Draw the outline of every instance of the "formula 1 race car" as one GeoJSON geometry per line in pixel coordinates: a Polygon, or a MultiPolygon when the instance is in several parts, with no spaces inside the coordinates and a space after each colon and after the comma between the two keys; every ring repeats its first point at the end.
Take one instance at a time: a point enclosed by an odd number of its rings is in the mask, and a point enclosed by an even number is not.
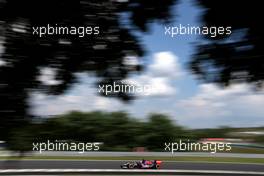
{"type": "Polygon", "coordinates": [[[162,161],[156,160],[152,161],[148,160],[144,160],[137,162],[133,161],[131,162],[127,162],[122,165],[121,166],[122,169],[159,169],[161,166],[162,161]]]}

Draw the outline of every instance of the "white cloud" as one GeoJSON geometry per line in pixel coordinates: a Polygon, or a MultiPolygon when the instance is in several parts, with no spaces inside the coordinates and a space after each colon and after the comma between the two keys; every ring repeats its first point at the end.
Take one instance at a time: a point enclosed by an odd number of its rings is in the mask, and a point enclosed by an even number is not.
{"type": "Polygon", "coordinates": [[[3,48],[4,50],[1,40],[0,43],[0,58],[3,52],[3,48]]]}
{"type": "Polygon", "coordinates": [[[4,51],[3,41],[2,41],[0,37],[0,66],[3,66],[7,63],[5,61],[1,59],[2,57],[2,55],[4,51]]]}
{"type": "Polygon", "coordinates": [[[0,67],[6,65],[6,62],[2,60],[1,59],[0,57],[0,67]]]}
{"type": "Polygon", "coordinates": [[[110,110],[114,107],[111,106],[114,104],[111,104],[111,99],[105,97],[101,97],[97,96],[95,99],[94,108],[98,110],[104,110],[108,111],[106,110],[110,110]]]}
{"type": "Polygon", "coordinates": [[[138,58],[139,57],[133,56],[128,56],[124,58],[123,64],[127,66],[136,66],[140,64],[138,58]]]}
{"type": "Polygon", "coordinates": [[[203,84],[199,86],[197,94],[187,99],[178,101],[176,104],[176,109],[182,118],[177,119],[182,123],[189,126],[200,127],[204,127],[212,124],[214,128],[216,126],[226,125],[239,126],[257,126],[260,121],[259,120],[263,118],[264,110],[263,106],[264,104],[264,92],[256,92],[252,90],[250,85],[246,84],[241,84],[231,85],[230,87],[223,89],[219,87],[214,84],[203,84]],[[194,122],[196,123],[189,123],[194,122]]]}
{"type": "Polygon", "coordinates": [[[81,96],[69,95],[66,95],[58,97],[58,101],[59,100],[66,103],[78,103],[82,101],[83,97],[81,96]]]}
{"type": "Polygon", "coordinates": [[[138,86],[142,87],[147,86],[151,88],[147,90],[147,91],[139,95],[146,96],[169,96],[175,94],[178,90],[172,85],[175,78],[178,78],[183,75],[183,71],[181,70],[180,65],[178,61],[178,57],[176,56],[171,52],[160,52],[155,54],[154,53],[153,62],[147,67],[146,72],[145,72],[141,75],[136,76],[127,80],[130,82],[138,86]]]}
{"type": "Polygon", "coordinates": [[[153,62],[149,67],[149,71],[153,76],[162,77],[177,77],[182,75],[182,71],[179,63],[177,55],[176,57],[172,52],[168,52],[161,52],[154,54],[153,62]]]}
{"type": "Polygon", "coordinates": [[[131,79],[127,79],[127,81],[131,84],[135,85],[144,89],[144,85],[145,86],[145,90],[146,91],[142,92],[137,93],[141,96],[167,96],[172,95],[176,93],[176,88],[171,85],[171,81],[169,78],[165,77],[153,77],[149,75],[144,75],[146,76],[139,76],[135,78],[131,79]]]}
{"type": "MultiPolygon", "coordinates": [[[[74,87],[68,94],[59,96],[49,96],[39,93],[35,93],[32,97],[34,114],[51,115],[59,114],[67,112],[67,111],[76,110],[84,111],[101,110],[109,111],[122,110],[129,108],[129,107],[118,100],[113,98],[100,97],[97,93],[98,89],[93,87],[95,79],[88,79],[93,81],[87,81],[86,75],[79,74],[81,80],[85,81],[81,84],[75,85],[74,87]]],[[[145,95],[152,96],[165,96],[172,95],[176,93],[176,88],[172,84],[175,78],[182,74],[178,61],[177,57],[170,52],[155,53],[152,64],[147,68],[147,71],[141,74],[127,80],[125,80],[129,82],[139,86],[146,86],[151,87],[145,95]]],[[[49,68],[43,68],[41,72],[41,76],[38,78],[45,84],[53,85],[60,83],[54,79],[56,74],[56,70],[49,68]]],[[[129,57],[125,62],[130,65],[138,64],[137,59],[133,57],[129,57]]]]}
{"type": "Polygon", "coordinates": [[[47,67],[43,68],[40,71],[40,75],[38,79],[45,85],[56,85],[61,83],[61,81],[55,79],[56,75],[56,69],[51,68],[47,67]]]}
{"type": "Polygon", "coordinates": [[[27,32],[25,24],[19,23],[15,23],[13,24],[12,25],[12,30],[15,32],[22,33],[26,33],[27,32]]]}
{"type": "Polygon", "coordinates": [[[97,89],[92,87],[92,83],[85,83],[74,86],[70,93],[63,95],[58,96],[48,95],[38,92],[33,93],[31,97],[32,105],[33,106],[32,110],[33,114],[40,115],[56,115],[65,113],[74,110],[87,112],[96,110],[113,111],[118,110],[122,103],[115,99],[102,97],[97,94],[97,89]]]}

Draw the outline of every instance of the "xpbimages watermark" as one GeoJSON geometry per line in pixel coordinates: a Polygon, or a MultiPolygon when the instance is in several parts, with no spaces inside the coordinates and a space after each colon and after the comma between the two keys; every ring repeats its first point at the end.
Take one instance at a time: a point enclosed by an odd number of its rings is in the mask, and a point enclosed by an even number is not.
{"type": "Polygon", "coordinates": [[[44,152],[45,151],[75,151],[80,153],[84,153],[86,151],[98,151],[100,150],[100,146],[104,143],[100,142],[68,142],[56,140],[54,141],[46,140],[48,141],[42,142],[33,142],[32,145],[32,151],[37,151],[40,153],[44,152]]]}
{"type": "Polygon", "coordinates": [[[91,35],[99,35],[100,33],[100,27],[98,26],[60,26],[56,24],[52,25],[50,24],[46,24],[48,25],[40,26],[33,26],[32,29],[32,34],[38,36],[38,37],[42,37],[50,35],[72,35],[80,37],[80,38],[91,35]]]}
{"type": "Polygon", "coordinates": [[[127,82],[123,81],[119,81],[121,82],[113,82],[113,84],[99,85],[98,88],[98,92],[107,95],[115,93],[118,93],[123,92],[121,93],[136,94],[147,95],[154,90],[156,89],[150,85],[139,85],[131,84],[127,82]]]}
{"type": "Polygon", "coordinates": [[[211,27],[205,26],[192,26],[189,24],[185,25],[179,24],[180,25],[172,26],[165,26],[164,29],[164,34],[173,38],[180,35],[207,35],[213,38],[224,35],[231,35],[232,31],[232,27],[230,26],[221,26],[215,27],[217,26],[209,26],[211,27]]]}
{"type": "Polygon", "coordinates": [[[164,151],[167,151],[172,153],[173,154],[175,152],[207,152],[214,153],[227,151],[231,151],[232,147],[231,148],[231,143],[217,142],[210,142],[206,143],[196,142],[190,142],[189,140],[185,141],[180,140],[177,142],[172,142],[164,143],[164,151]]]}

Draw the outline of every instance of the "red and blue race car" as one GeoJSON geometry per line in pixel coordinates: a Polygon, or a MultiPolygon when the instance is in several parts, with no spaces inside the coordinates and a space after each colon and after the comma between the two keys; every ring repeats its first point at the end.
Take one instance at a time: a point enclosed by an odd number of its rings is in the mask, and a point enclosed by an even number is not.
{"type": "Polygon", "coordinates": [[[150,161],[151,160],[146,160],[142,159],[144,160],[138,162],[134,161],[127,162],[122,165],[121,166],[122,169],[159,169],[161,167],[162,161],[158,160],[150,161]]]}

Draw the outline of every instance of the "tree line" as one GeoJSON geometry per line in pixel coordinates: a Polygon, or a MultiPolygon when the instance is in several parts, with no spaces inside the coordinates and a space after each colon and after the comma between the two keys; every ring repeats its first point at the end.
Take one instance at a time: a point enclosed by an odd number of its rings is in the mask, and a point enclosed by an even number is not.
{"type": "MultiPolygon", "coordinates": [[[[163,114],[150,114],[147,119],[144,120],[132,117],[129,113],[118,111],[120,112],[103,112],[99,111],[89,112],[82,112],[74,111],[50,118],[38,118],[34,120],[28,125],[21,128],[18,128],[12,132],[12,137],[7,147],[12,150],[23,151],[28,151],[32,150],[32,142],[44,142],[48,140],[52,141],[59,140],[71,142],[104,142],[100,150],[109,151],[131,151],[137,147],[141,147],[148,151],[163,151],[165,142],[170,142],[182,140],[191,140],[196,141],[205,138],[228,138],[235,129],[227,127],[221,127],[213,129],[188,129],[179,125],[167,115],[163,114]]],[[[258,138],[256,141],[261,142],[258,138]]]]}

